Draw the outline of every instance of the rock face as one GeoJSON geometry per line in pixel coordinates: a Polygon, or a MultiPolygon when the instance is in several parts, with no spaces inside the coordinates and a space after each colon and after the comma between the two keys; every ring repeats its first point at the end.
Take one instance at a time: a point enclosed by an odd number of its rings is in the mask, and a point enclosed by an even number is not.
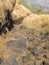
{"type": "Polygon", "coordinates": [[[0,34],[3,30],[4,29],[7,27],[10,31],[9,27],[11,27],[9,26],[13,27],[13,22],[11,16],[11,12],[12,12],[16,2],[16,0],[0,0],[0,34]]]}
{"type": "Polygon", "coordinates": [[[12,11],[15,4],[15,1],[17,0],[0,0],[0,18],[4,20],[6,18],[4,18],[6,13],[8,13],[5,11],[9,10],[11,12],[12,11]],[[2,13],[1,14],[1,12],[2,12],[2,13]]]}

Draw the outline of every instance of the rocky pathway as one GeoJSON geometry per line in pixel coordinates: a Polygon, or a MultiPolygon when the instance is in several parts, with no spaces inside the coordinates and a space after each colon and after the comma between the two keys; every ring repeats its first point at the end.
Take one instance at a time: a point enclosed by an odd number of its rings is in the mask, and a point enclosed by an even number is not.
{"type": "Polygon", "coordinates": [[[14,27],[13,30],[12,30],[6,34],[6,35],[2,37],[0,35],[1,40],[0,38],[0,65],[49,65],[49,44],[48,41],[49,43],[49,38],[44,38],[43,36],[38,29],[34,28],[33,29],[29,28],[27,28],[21,25],[19,26],[15,25],[15,29],[14,27]]]}

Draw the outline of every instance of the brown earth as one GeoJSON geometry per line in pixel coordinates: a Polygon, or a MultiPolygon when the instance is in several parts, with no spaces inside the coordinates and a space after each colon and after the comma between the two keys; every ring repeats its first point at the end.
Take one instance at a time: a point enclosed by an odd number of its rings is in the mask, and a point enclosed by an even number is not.
{"type": "Polygon", "coordinates": [[[5,36],[4,34],[0,35],[0,65],[49,65],[49,15],[47,14],[48,15],[40,14],[41,15],[34,14],[27,9],[23,6],[20,4],[21,5],[17,4],[16,4],[12,13],[11,14],[12,18],[14,21],[14,27],[9,33],[9,30],[5,36]]]}

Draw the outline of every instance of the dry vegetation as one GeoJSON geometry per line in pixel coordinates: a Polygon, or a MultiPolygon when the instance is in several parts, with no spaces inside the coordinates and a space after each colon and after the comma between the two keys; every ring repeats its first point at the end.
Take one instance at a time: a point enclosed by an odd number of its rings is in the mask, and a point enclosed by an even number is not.
{"type": "MultiPolygon", "coordinates": [[[[10,32],[8,31],[6,35],[2,34],[1,36],[0,34],[0,65],[13,65],[11,64],[16,65],[43,65],[44,62],[44,65],[49,65],[49,61],[48,63],[49,59],[49,15],[48,14],[44,15],[46,14],[37,14],[39,15],[35,14],[34,14],[27,9],[19,3],[17,4],[16,4],[11,14],[12,18],[13,21],[14,19],[14,27],[10,32]]],[[[8,0],[10,1],[12,0],[8,0]]]]}

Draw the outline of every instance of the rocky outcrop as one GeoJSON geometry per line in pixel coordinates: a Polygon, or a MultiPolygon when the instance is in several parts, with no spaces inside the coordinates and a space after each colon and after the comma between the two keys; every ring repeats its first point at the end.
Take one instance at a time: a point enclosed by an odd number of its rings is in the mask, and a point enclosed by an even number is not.
{"type": "Polygon", "coordinates": [[[13,9],[15,5],[16,1],[17,0],[0,0],[0,19],[5,20],[5,17],[7,13],[7,11],[12,12],[13,9]]]}
{"type": "MultiPolygon", "coordinates": [[[[11,12],[12,12],[14,7],[16,3],[16,0],[0,0],[0,34],[3,30],[4,28],[4,31],[6,27],[10,30],[9,26],[10,28],[10,26],[13,27],[13,22],[11,16],[11,12]]],[[[6,33],[6,31],[3,32],[6,33]]]]}

